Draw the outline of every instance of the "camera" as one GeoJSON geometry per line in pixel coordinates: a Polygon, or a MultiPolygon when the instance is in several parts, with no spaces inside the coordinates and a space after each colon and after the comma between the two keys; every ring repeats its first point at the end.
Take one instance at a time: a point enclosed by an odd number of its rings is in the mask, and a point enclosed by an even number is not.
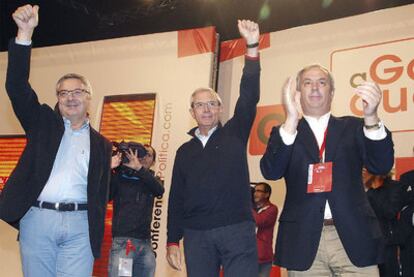
{"type": "Polygon", "coordinates": [[[118,143],[116,142],[112,142],[113,145],[115,149],[112,154],[113,155],[117,155],[115,154],[121,153],[121,162],[122,164],[127,163],[129,163],[129,160],[126,154],[131,149],[132,151],[137,153],[138,158],[142,158],[146,156],[148,152],[144,146],[140,143],[139,143],[132,141],[128,142],[122,141],[118,143]]]}

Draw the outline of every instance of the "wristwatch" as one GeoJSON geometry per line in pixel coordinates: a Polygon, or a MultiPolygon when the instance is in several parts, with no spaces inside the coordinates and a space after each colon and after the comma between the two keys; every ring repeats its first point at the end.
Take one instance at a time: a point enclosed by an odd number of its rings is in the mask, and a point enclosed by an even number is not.
{"type": "Polygon", "coordinates": [[[246,47],[249,48],[255,48],[259,46],[259,42],[255,42],[257,43],[247,44],[246,43],[246,47]]]}

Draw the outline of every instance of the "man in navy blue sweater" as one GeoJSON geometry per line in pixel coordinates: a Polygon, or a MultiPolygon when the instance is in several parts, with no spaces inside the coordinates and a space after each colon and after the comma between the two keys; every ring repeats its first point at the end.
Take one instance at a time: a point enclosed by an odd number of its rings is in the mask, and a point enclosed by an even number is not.
{"type": "Polygon", "coordinates": [[[259,29],[256,23],[246,20],[242,20],[238,22],[239,30],[247,45],[246,61],[240,86],[240,96],[236,104],[234,115],[223,127],[218,120],[222,111],[222,103],[217,93],[208,88],[201,88],[194,91],[191,97],[191,106],[190,113],[199,125],[188,132],[193,137],[177,150],[169,199],[168,217],[167,260],[174,269],[181,270],[182,266],[179,242],[184,237],[184,251],[188,276],[206,277],[219,276],[220,264],[224,269],[225,277],[256,277],[258,274],[255,226],[251,211],[252,207],[251,202],[246,147],[249,135],[256,113],[256,105],[259,100],[260,84],[260,69],[258,48],[259,44],[259,29]]]}

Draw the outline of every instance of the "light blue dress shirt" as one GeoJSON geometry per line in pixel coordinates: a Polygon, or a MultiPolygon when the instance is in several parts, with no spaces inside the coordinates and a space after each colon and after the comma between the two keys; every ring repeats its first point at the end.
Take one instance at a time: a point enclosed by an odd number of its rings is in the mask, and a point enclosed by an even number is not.
{"type": "Polygon", "coordinates": [[[47,182],[38,199],[40,201],[55,202],[70,202],[87,203],[87,181],[90,153],[90,129],[88,120],[84,123],[80,129],[74,130],[71,128],[71,124],[69,120],[63,117],[65,129],[56,157],[51,174],[47,182]]]}

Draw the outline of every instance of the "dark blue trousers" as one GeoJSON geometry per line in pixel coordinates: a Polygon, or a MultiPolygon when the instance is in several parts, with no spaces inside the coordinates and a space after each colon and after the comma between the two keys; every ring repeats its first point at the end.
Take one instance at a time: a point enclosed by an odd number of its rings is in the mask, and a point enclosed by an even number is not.
{"type": "Polygon", "coordinates": [[[212,277],[219,276],[220,266],[223,266],[225,277],[258,277],[258,261],[255,230],[255,223],[251,221],[246,221],[237,224],[229,225],[208,230],[204,230],[184,229],[184,251],[186,262],[187,273],[189,277],[212,277]]]}

